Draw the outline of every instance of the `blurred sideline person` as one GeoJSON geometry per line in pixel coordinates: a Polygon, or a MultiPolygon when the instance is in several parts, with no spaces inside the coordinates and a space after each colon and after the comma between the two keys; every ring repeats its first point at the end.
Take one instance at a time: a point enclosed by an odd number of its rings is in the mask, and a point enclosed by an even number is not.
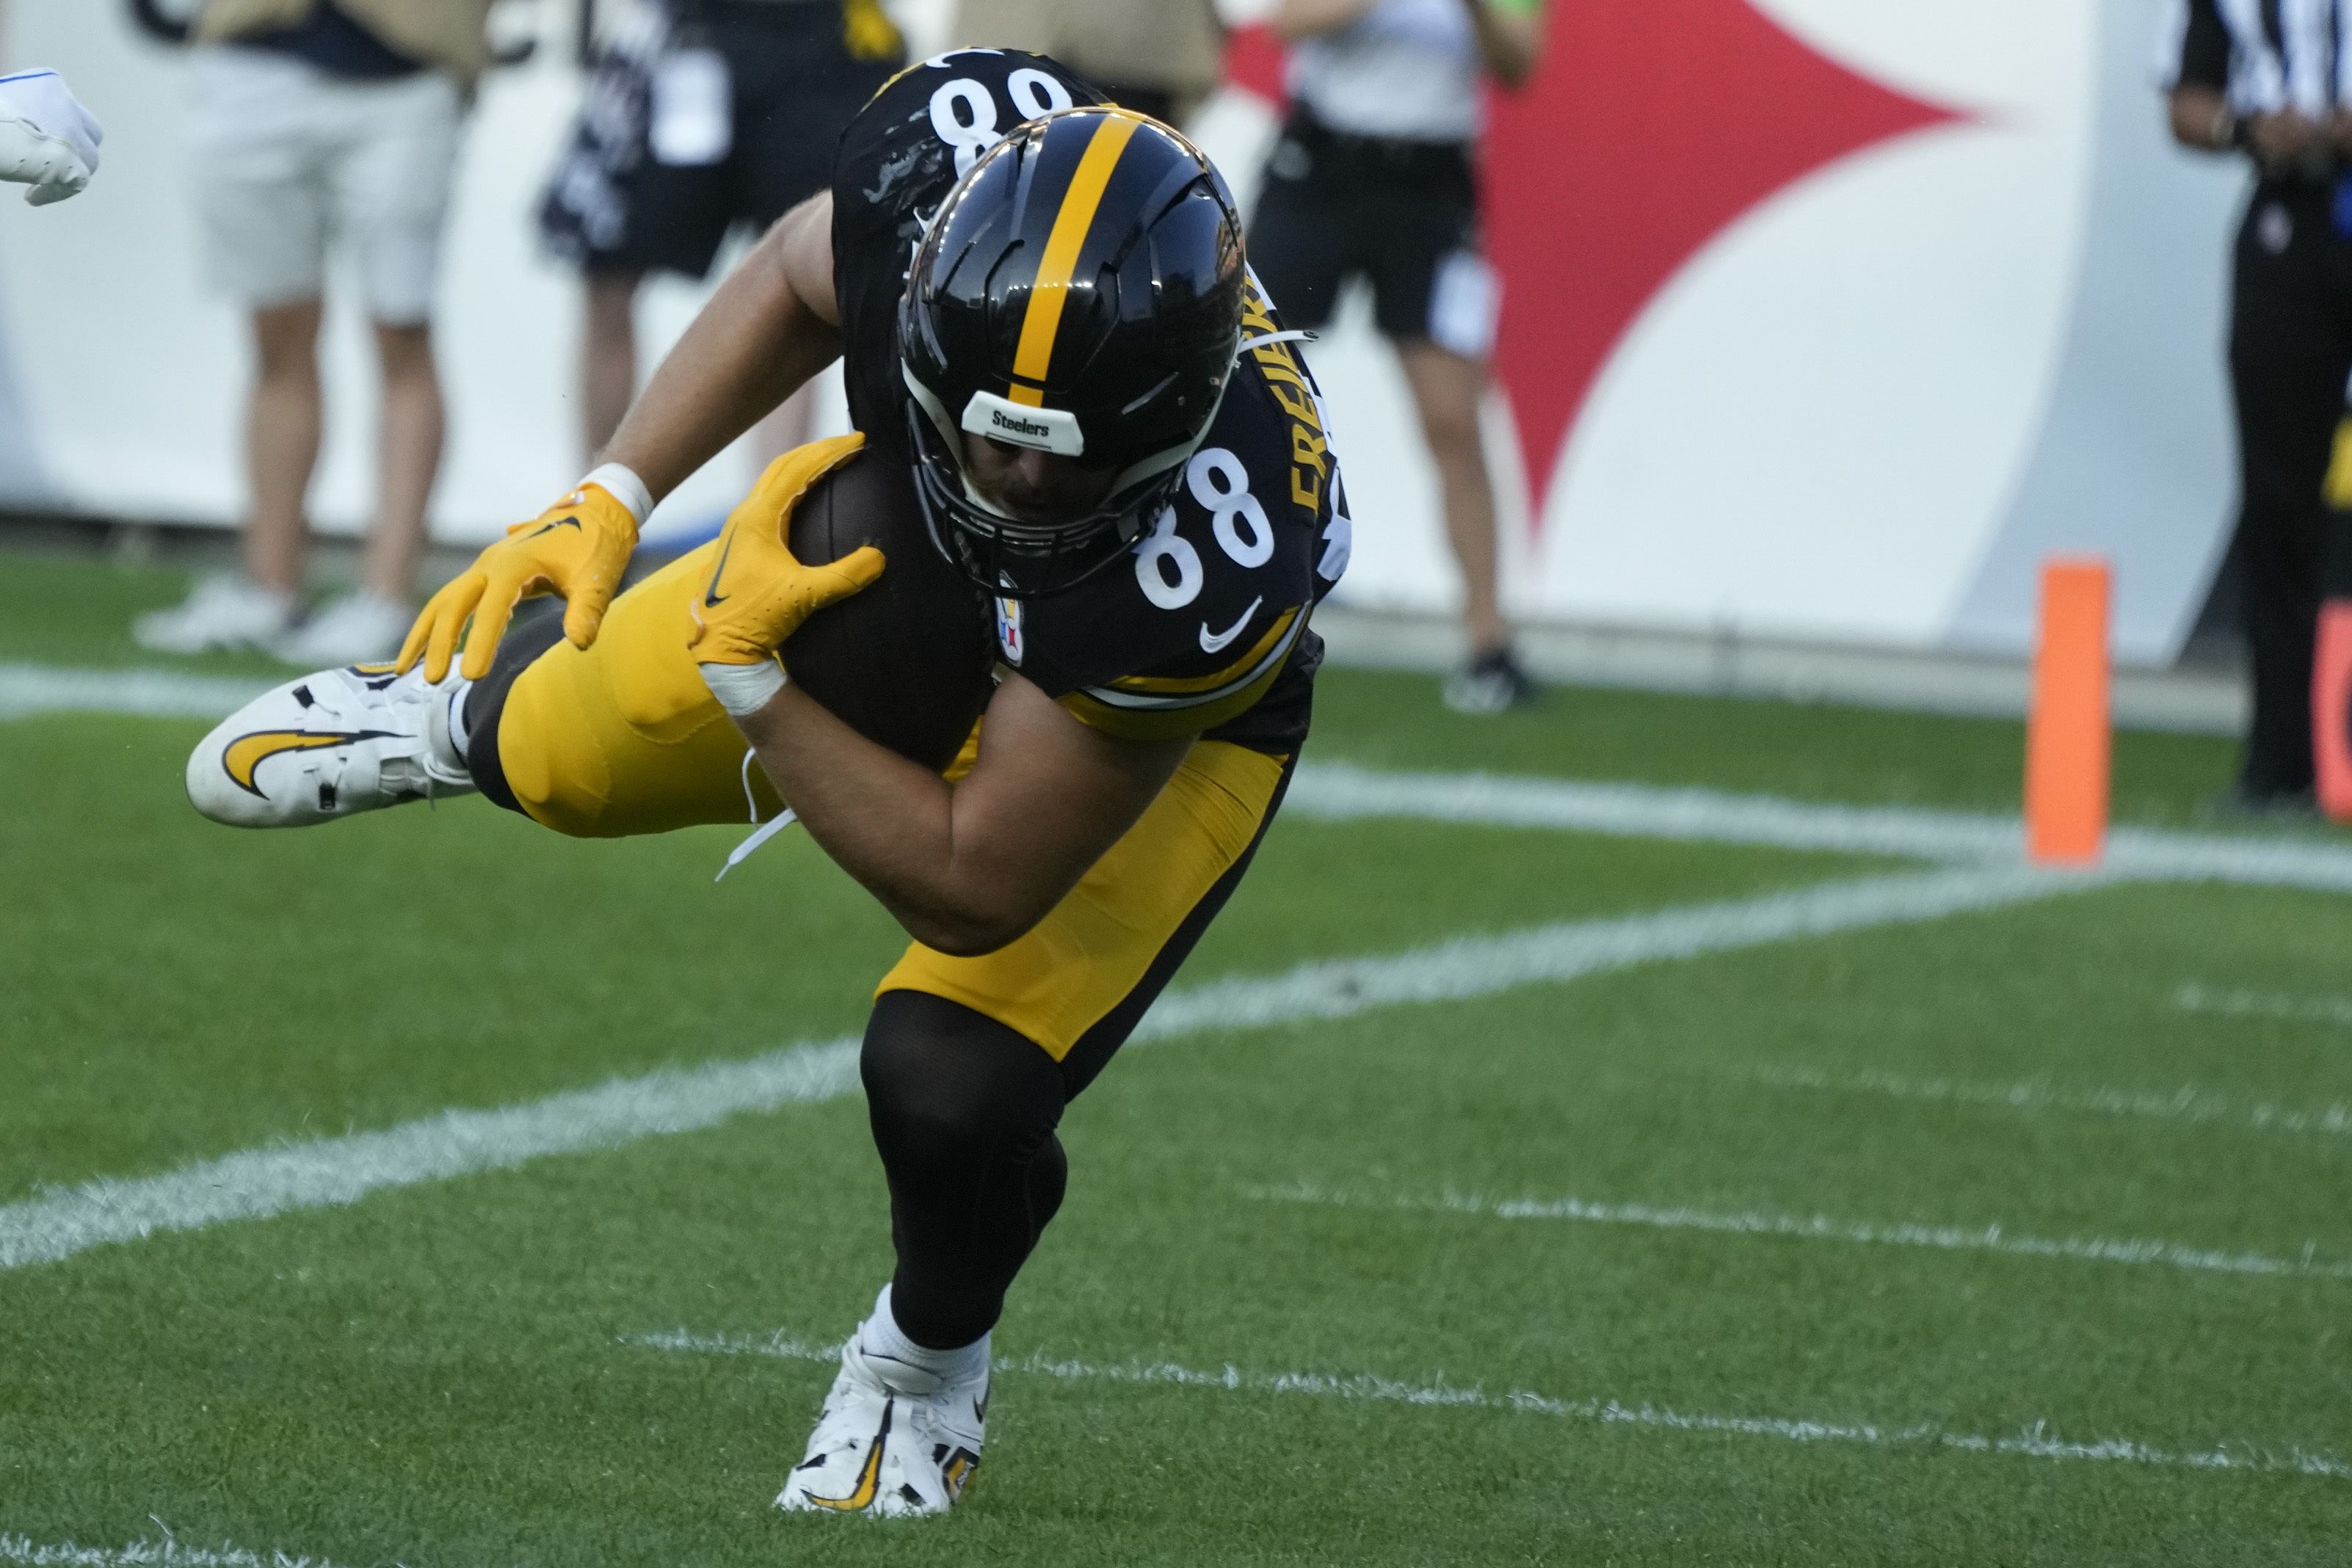
{"type": "Polygon", "coordinates": [[[1213,0],[960,0],[950,35],[960,46],[1008,47],[1049,56],[1097,86],[1110,100],[1181,128],[1221,80],[1225,30],[1213,0]]]}
{"type": "Polygon", "coordinates": [[[1249,233],[1250,261],[1294,327],[1313,328],[1328,322],[1345,280],[1360,274],[1370,281],[1377,327],[1395,345],[1441,484],[1445,530],[1464,583],[1469,660],[1445,682],[1444,700],[1459,711],[1489,714],[1534,700],[1537,689],[1516,660],[1499,602],[1496,507],[1480,437],[1479,409],[1499,306],[1497,281],[1481,252],[1474,149],[1481,129],[1480,72],[1516,87],[1534,71],[1542,45],[1542,0],[1281,0],[1272,23],[1294,45],[1287,79],[1294,108],[1270,156],[1249,233]]]}
{"type": "Polygon", "coordinates": [[[208,282],[250,310],[257,370],[247,414],[243,574],[204,580],[182,605],[139,617],[132,635],[143,647],[173,653],[255,644],[302,663],[351,662],[393,652],[413,614],[411,595],[446,429],[430,329],[444,221],[466,102],[490,58],[485,30],[490,0],[208,0],[185,22],[163,11],[163,0],[132,0],[149,30],[193,43],[188,148],[208,282]],[[322,405],[317,348],[330,245],[349,249],[373,328],[383,387],[377,437],[377,505],[366,536],[362,586],[305,617],[302,594],[310,537],[305,503],[321,441],[322,405]]]}
{"type": "MultiPolygon", "coordinates": [[[[825,186],[843,127],[904,62],[903,39],[875,0],[640,0],[622,19],[592,80],[575,130],[551,179],[540,217],[545,247],[581,270],[585,289],[580,392],[583,460],[593,464],[618,426],[638,386],[634,302],[646,274],[660,270],[702,279],[730,229],[739,224],[763,231],[786,211],[825,186]]],[[[802,392],[761,425],[762,458],[770,458],[806,439],[812,399],[802,392]]]]}
{"type": "MultiPolygon", "coordinates": [[[[789,1511],[944,1513],[979,1465],[990,1400],[991,1336],[1013,1284],[1062,1203],[1070,1166],[1055,1132],[1066,1108],[1107,1067],[1237,887],[1282,800],[1307,734],[1321,645],[1308,623],[1349,558],[1349,523],[1315,385],[1244,262],[1241,220],[1199,150],[1042,57],[985,48],[940,55],[898,76],[849,125],[828,191],[792,211],[713,294],[577,491],[495,544],[425,607],[395,667],[323,670],[256,699],[197,745],[184,776],[197,809],[223,823],[286,828],[473,788],[556,832],[603,838],[755,817],[781,826],[786,806],[913,939],[876,992],[859,1066],[887,1189],[896,1270],[841,1350],[841,1370],[776,1503],[789,1511]],[[716,539],[614,597],[645,510],[836,356],[857,430],[778,458],[716,539]],[[564,615],[509,618],[520,595],[562,594],[564,615]]],[[[629,910],[611,910],[605,937],[625,942],[629,910]]]]}
{"type": "Polygon", "coordinates": [[[95,118],[75,99],[61,76],[52,69],[38,68],[0,77],[0,182],[26,184],[25,201],[38,206],[67,199],[85,189],[99,166],[103,131],[95,118]]]}
{"type": "Polygon", "coordinates": [[[2173,137],[2189,149],[2246,158],[2256,177],[2234,247],[2229,362],[2239,441],[2241,507],[2232,544],[2244,570],[2244,620],[2254,679],[2251,724],[2229,805],[2250,812],[2309,812],[2314,797],[2312,681],[2317,613],[2337,542],[2323,491],[2352,359],[2352,79],[2335,70],[2342,41],[2352,35],[2352,0],[2324,0],[2285,8],[2202,0],[2171,0],[2158,62],[2173,137]]]}

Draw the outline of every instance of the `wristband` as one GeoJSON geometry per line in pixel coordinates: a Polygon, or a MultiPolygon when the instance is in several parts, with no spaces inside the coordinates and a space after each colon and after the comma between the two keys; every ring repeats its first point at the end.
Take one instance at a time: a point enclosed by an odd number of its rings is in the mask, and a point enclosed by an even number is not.
{"type": "Polygon", "coordinates": [[[732,717],[741,719],[760,710],[788,684],[781,660],[773,658],[751,665],[703,663],[697,666],[705,682],[723,709],[732,717]]]}
{"type": "Polygon", "coordinates": [[[582,479],[581,488],[593,484],[604,489],[629,511],[635,523],[641,527],[655,505],[648,489],[638,476],[625,465],[608,462],[598,466],[582,479]]]}

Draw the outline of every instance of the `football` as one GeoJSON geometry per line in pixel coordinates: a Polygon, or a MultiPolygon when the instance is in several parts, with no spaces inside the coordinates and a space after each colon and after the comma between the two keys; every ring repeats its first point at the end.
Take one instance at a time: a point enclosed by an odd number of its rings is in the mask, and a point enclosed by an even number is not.
{"type": "Polygon", "coordinates": [[[797,506],[789,529],[792,551],[805,564],[829,563],[870,542],[883,551],[887,565],[875,584],[812,616],[784,646],[782,655],[790,678],[859,733],[937,772],[953,762],[992,692],[992,625],[987,602],[934,548],[904,464],[863,453],[819,480],[797,506]]]}

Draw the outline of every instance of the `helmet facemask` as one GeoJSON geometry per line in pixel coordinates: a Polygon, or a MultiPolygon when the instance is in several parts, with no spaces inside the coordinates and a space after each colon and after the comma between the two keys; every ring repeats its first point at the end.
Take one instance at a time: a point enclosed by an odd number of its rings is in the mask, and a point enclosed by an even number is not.
{"type": "Polygon", "coordinates": [[[944,420],[936,398],[908,375],[908,433],[916,491],[934,543],[971,581],[992,595],[1013,599],[1043,598],[1075,588],[1115,565],[1172,500],[1187,462],[1213,420],[1213,410],[1191,442],[1118,476],[1101,502],[1070,518],[1048,522],[1019,520],[1004,511],[974,485],[965,467],[961,430],[944,420]]]}

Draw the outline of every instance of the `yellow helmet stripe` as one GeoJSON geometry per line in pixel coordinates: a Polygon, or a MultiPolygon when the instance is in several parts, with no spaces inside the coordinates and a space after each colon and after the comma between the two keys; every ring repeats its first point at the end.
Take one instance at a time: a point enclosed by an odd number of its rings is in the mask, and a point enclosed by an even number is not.
{"type": "Polygon", "coordinates": [[[1010,393],[1011,401],[1031,406],[1043,406],[1043,387],[1069,288],[1081,250],[1120,153],[1140,121],[1128,113],[1113,112],[1101,117],[1067,189],[1049,236],[1027,306],[1015,355],[1014,374],[1034,385],[1014,383],[1010,393]]]}

